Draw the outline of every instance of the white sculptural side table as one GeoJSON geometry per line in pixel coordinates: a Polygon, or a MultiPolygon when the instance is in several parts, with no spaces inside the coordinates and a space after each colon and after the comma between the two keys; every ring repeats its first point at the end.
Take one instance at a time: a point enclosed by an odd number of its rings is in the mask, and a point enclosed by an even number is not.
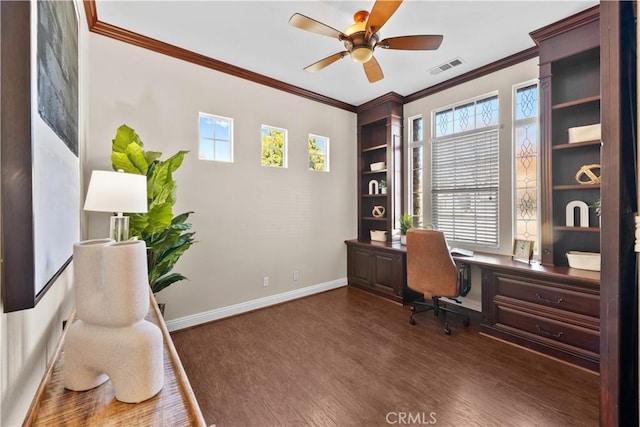
{"type": "Polygon", "coordinates": [[[76,391],[89,390],[111,379],[117,401],[136,403],[151,398],[161,390],[163,385],[163,338],[159,327],[143,319],[149,310],[149,291],[145,242],[141,240],[117,242],[109,239],[97,239],[80,242],[74,245],[73,259],[74,275],[74,290],[77,320],[70,326],[66,336],[64,356],[64,388],[76,391]]]}

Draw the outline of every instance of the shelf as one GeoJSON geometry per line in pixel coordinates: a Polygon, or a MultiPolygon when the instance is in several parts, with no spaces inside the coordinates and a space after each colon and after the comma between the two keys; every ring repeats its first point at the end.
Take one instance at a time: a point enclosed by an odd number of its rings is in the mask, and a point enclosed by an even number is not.
{"type": "Polygon", "coordinates": [[[601,144],[601,140],[593,140],[589,141],[571,143],[554,145],[552,148],[553,150],[576,149],[584,147],[596,146],[600,146],[601,144]]]}
{"type": "Polygon", "coordinates": [[[556,104],[552,106],[552,110],[557,110],[571,107],[585,104],[593,102],[600,101],[600,95],[594,95],[596,96],[591,96],[577,99],[569,101],[556,104]]]}
{"type": "Polygon", "coordinates": [[[388,169],[382,169],[384,170],[372,171],[363,171],[362,174],[365,175],[382,174],[386,174],[387,170],[388,169]]]}
{"type": "Polygon", "coordinates": [[[363,153],[368,152],[384,149],[388,148],[386,144],[380,144],[382,145],[371,146],[373,147],[363,148],[362,151],[363,153]]]}
{"type": "Polygon", "coordinates": [[[584,232],[599,233],[601,228],[597,227],[583,227],[557,226],[553,226],[554,230],[557,231],[579,232],[584,232]]]}
{"type": "Polygon", "coordinates": [[[369,221],[386,221],[387,219],[387,217],[378,218],[376,217],[364,217],[361,219],[369,221]]]}
{"type": "Polygon", "coordinates": [[[388,195],[386,194],[366,194],[361,197],[368,198],[386,197],[388,195]]]}
{"type": "Polygon", "coordinates": [[[579,190],[586,189],[584,190],[600,189],[600,184],[571,184],[569,185],[555,185],[553,186],[553,190],[579,190]]]}

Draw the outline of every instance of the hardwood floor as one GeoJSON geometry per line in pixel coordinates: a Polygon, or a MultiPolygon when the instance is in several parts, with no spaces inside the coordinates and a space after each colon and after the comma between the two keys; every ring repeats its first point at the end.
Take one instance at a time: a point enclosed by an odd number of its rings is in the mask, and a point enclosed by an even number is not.
{"type": "Polygon", "coordinates": [[[419,315],[415,326],[408,325],[409,309],[358,290],[347,287],[173,333],[172,337],[207,423],[219,426],[304,426],[309,425],[350,426],[418,425],[435,424],[441,426],[598,426],[599,376],[480,335],[473,326],[463,330],[459,318],[451,317],[452,336],[443,335],[441,323],[430,313],[419,315]]]}

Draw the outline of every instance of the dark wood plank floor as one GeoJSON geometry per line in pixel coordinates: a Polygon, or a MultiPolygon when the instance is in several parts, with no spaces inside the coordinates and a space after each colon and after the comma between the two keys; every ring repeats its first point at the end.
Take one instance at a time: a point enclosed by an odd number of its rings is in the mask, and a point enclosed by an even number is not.
{"type": "Polygon", "coordinates": [[[351,288],[341,288],[336,290],[173,333],[172,337],[207,423],[219,426],[370,426],[424,424],[435,421],[437,426],[598,426],[598,376],[510,345],[479,335],[476,328],[462,329],[459,319],[451,318],[452,336],[443,335],[441,325],[432,314],[419,315],[415,327],[408,324],[409,309],[351,288]]]}

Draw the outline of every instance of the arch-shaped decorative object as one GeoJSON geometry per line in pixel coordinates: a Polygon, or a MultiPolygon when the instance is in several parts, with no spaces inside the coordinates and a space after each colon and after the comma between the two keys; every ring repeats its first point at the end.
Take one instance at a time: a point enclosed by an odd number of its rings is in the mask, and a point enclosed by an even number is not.
{"type": "Polygon", "coordinates": [[[589,208],[587,204],[582,201],[575,200],[568,203],[566,207],[566,226],[572,227],[575,226],[575,208],[579,208],[579,227],[589,227],[589,208]]]}
{"type": "Polygon", "coordinates": [[[378,194],[379,188],[378,182],[376,180],[372,180],[370,181],[369,182],[369,195],[378,194]]]}

